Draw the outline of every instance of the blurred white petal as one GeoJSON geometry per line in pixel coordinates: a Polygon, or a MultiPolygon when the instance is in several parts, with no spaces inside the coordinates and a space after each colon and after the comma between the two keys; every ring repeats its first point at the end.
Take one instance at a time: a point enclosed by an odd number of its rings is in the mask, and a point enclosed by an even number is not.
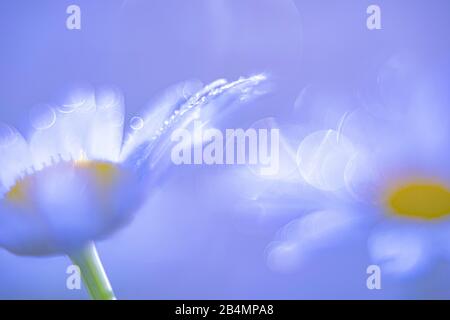
{"type": "Polygon", "coordinates": [[[273,242],[266,248],[267,256],[266,258],[268,267],[272,270],[276,272],[283,273],[290,273],[298,270],[302,262],[307,259],[302,251],[299,247],[298,243],[292,242],[273,242]]]}
{"type": "Polygon", "coordinates": [[[429,265],[434,258],[434,249],[431,244],[430,235],[418,225],[395,225],[397,226],[382,227],[374,232],[372,236],[369,240],[369,252],[372,258],[373,262],[381,267],[381,273],[390,274],[398,276],[405,276],[417,274],[429,265]]]}
{"type": "Polygon", "coordinates": [[[95,91],[89,86],[72,87],[55,105],[38,105],[30,109],[30,123],[33,129],[30,135],[29,149],[24,139],[11,127],[4,125],[0,126],[0,151],[4,154],[0,159],[0,189],[2,197],[0,203],[0,244],[8,250],[17,254],[30,255],[40,255],[66,253],[80,247],[88,241],[105,237],[130,220],[145,199],[146,187],[160,177],[169,163],[165,157],[171,145],[170,133],[177,128],[186,128],[199,116],[206,124],[232,109],[224,107],[239,105],[244,101],[262,94],[256,89],[266,78],[263,74],[230,82],[220,79],[192,94],[199,87],[197,82],[184,83],[171,89],[155,106],[153,111],[146,118],[135,121],[124,147],[122,155],[124,163],[117,163],[120,155],[124,122],[124,99],[119,90],[107,86],[95,91]]]}
{"type": "Polygon", "coordinates": [[[136,130],[136,123],[130,125],[130,130],[126,134],[121,156],[121,160],[123,161],[132,156],[133,153],[145,143],[150,143],[152,139],[156,139],[158,134],[164,125],[164,121],[169,120],[171,116],[175,116],[174,112],[192,96],[192,94],[201,88],[201,83],[198,81],[187,81],[175,85],[167,89],[158,97],[148,104],[143,112],[143,115],[135,118],[139,123],[138,126],[139,130],[136,130]]]}
{"type": "Polygon", "coordinates": [[[101,160],[118,161],[122,145],[122,141],[125,115],[124,98],[121,92],[117,88],[109,87],[101,87],[95,91],[96,105],[96,111],[93,116],[86,143],[86,152],[89,159],[101,160]]]}
{"type": "Polygon", "coordinates": [[[309,134],[301,143],[297,152],[297,163],[301,174],[308,183],[317,188],[326,191],[335,191],[345,186],[344,173],[345,167],[356,151],[349,139],[339,132],[332,130],[322,130],[309,134]]]}
{"type": "Polygon", "coordinates": [[[16,129],[6,124],[0,123],[0,196],[2,195],[2,191],[9,189],[21,175],[25,174],[25,170],[31,166],[30,152],[27,144],[24,138],[18,133],[16,129]]]}
{"type": "Polygon", "coordinates": [[[175,144],[171,139],[171,135],[174,130],[183,129],[192,130],[194,120],[201,122],[203,127],[218,121],[228,113],[233,111],[239,105],[264,93],[258,90],[259,86],[266,81],[267,77],[263,74],[259,74],[246,78],[240,78],[232,83],[222,79],[217,80],[201,89],[185,102],[177,89],[175,93],[170,95],[170,100],[164,100],[164,104],[156,106],[154,112],[158,119],[170,112],[171,116],[167,116],[159,126],[152,125],[135,132],[125,144],[122,159],[125,165],[144,170],[144,174],[153,181],[159,179],[171,162],[168,150],[175,144]],[[244,102],[239,98],[248,97],[244,102]]]}
{"type": "Polygon", "coordinates": [[[385,179],[379,159],[376,156],[375,152],[370,153],[360,152],[352,157],[345,167],[344,177],[347,190],[356,200],[366,202],[372,204],[377,204],[382,200],[383,186],[385,179]]]}
{"type": "Polygon", "coordinates": [[[391,127],[384,121],[382,121],[371,114],[364,108],[358,108],[348,113],[342,120],[341,125],[341,132],[350,139],[355,146],[367,152],[369,152],[379,147],[384,147],[388,143],[393,143],[393,141],[388,139],[392,137],[393,133],[391,127]]]}
{"type": "MultiPolygon", "coordinates": [[[[261,159],[260,158],[257,165],[249,164],[247,166],[256,176],[268,179],[274,179],[278,181],[283,181],[302,180],[302,178],[299,174],[296,161],[296,152],[297,146],[305,134],[305,130],[298,126],[280,125],[276,119],[272,117],[267,117],[254,122],[250,127],[251,129],[267,131],[267,148],[264,152],[260,146],[259,151],[262,153],[266,153],[272,164],[277,163],[278,169],[276,173],[268,175],[269,174],[262,174],[262,169],[268,166],[261,163],[261,159]],[[279,143],[278,150],[271,139],[271,130],[279,130],[279,143]],[[276,159],[272,159],[271,155],[278,158],[276,159]]],[[[258,138],[261,139],[261,134],[258,138]]]]}
{"type": "Polygon", "coordinates": [[[54,107],[50,105],[46,104],[38,104],[40,105],[33,106],[30,112],[30,122],[34,129],[39,130],[45,130],[49,128],[55,124],[56,120],[56,113],[54,107]]]}
{"type": "MultiPolygon", "coordinates": [[[[38,171],[43,167],[57,161],[60,156],[63,160],[79,159],[81,154],[85,154],[92,135],[92,125],[97,111],[94,88],[88,86],[77,86],[64,93],[53,110],[57,110],[54,124],[40,129],[36,129],[30,134],[29,143],[33,158],[33,164],[38,171]]],[[[31,113],[39,119],[39,114],[32,110],[31,113]]]]}
{"type": "Polygon", "coordinates": [[[338,245],[346,236],[351,236],[352,231],[358,226],[360,221],[359,217],[352,213],[332,210],[325,210],[312,213],[291,222],[280,230],[277,240],[268,247],[267,252],[267,257],[269,266],[276,271],[283,271],[281,272],[293,271],[301,266],[300,262],[314,254],[318,250],[338,245]]]}

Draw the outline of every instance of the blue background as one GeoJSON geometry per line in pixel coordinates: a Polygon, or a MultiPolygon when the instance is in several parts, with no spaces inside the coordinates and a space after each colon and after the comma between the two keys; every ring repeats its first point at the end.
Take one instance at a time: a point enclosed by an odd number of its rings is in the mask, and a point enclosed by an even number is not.
{"type": "MultiPolygon", "coordinates": [[[[0,1],[0,119],[23,130],[28,128],[28,109],[37,103],[51,101],[66,87],[74,83],[113,84],[121,88],[125,95],[128,120],[153,96],[173,83],[193,78],[207,82],[223,77],[231,79],[260,72],[269,72],[275,85],[273,93],[256,101],[232,121],[234,127],[244,127],[268,115],[289,120],[298,94],[309,83],[371,91],[380,68],[393,54],[413,51],[423,62],[449,75],[448,51],[450,47],[449,1],[415,1],[375,1],[382,11],[382,30],[369,31],[366,26],[366,8],[374,1],[358,0],[331,1],[303,0],[116,0],[0,1]],[[82,14],[82,29],[77,31],[66,30],[66,7],[71,4],[80,5],[82,14]]],[[[182,299],[313,298],[450,298],[450,266],[441,262],[425,275],[404,279],[383,278],[383,290],[371,291],[366,288],[366,268],[369,263],[366,241],[369,230],[360,230],[353,242],[318,254],[296,273],[282,274],[271,271],[265,262],[265,249],[278,229],[298,213],[290,212],[260,227],[252,221],[242,221],[236,213],[235,203],[243,197],[234,186],[243,178],[235,174],[232,167],[173,167],[170,177],[142,209],[132,223],[110,238],[99,243],[98,247],[118,298],[182,299]]],[[[0,249],[0,298],[55,298],[70,299],[87,298],[86,291],[66,290],[66,268],[70,263],[66,257],[37,258],[17,257],[0,249]]],[[[448,76],[442,79],[448,87],[448,76]]]]}

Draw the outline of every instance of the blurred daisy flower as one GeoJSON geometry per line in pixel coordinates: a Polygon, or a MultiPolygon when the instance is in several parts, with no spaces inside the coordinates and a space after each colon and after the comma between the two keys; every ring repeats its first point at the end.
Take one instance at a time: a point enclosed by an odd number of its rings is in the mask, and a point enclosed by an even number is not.
{"type": "Polygon", "coordinates": [[[150,192],[159,187],[163,176],[170,164],[171,133],[178,128],[189,128],[194,119],[200,119],[204,122],[216,121],[224,111],[262,93],[259,86],[266,78],[263,74],[231,82],[218,80],[204,87],[197,81],[184,82],[169,89],[158,99],[148,106],[142,117],[131,118],[129,127],[125,128],[124,98],[118,89],[102,87],[95,90],[88,86],[73,87],[56,105],[44,104],[33,107],[30,113],[31,131],[27,140],[11,126],[0,123],[0,246],[15,254],[36,256],[60,254],[68,254],[81,271],[84,280],[92,297],[98,299],[115,299],[114,294],[99,259],[93,242],[109,235],[124,225],[140,207],[150,192]]]}
{"type": "Polygon", "coordinates": [[[450,115],[447,101],[443,94],[437,76],[429,77],[403,56],[393,56],[381,70],[377,80],[378,98],[363,99],[350,94],[342,88],[334,91],[329,88],[322,89],[316,86],[307,86],[301,93],[296,101],[294,113],[296,129],[292,135],[287,129],[281,131],[286,141],[284,161],[292,168],[288,177],[279,173],[270,192],[263,190],[254,201],[267,207],[272,206],[272,215],[281,215],[283,210],[293,207],[304,215],[283,226],[275,239],[267,249],[268,265],[275,270],[288,272],[296,269],[309,257],[320,249],[333,246],[344,239],[349,240],[360,231],[369,230],[368,248],[372,261],[379,265],[384,273],[400,276],[414,275],[423,270],[437,258],[450,258],[450,115]],[[292,190],[295,182],[296,195],[286,191],[282,195],[288,200],[273,205],[278,201],[268,194],[284,185],[292,190]]]}

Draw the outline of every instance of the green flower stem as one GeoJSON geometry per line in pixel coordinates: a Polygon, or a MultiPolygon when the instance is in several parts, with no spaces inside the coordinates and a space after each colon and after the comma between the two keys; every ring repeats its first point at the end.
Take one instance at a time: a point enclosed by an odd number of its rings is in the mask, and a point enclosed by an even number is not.
{"type": "Polygon", "coordinates": [[[73,263],[79,267],[81,272],[82,278],[89,292],[92,299],[97,300],[115,300],[116,298],[99,257],[94,243],[89,243],[87,246],[76,252],[69,255],[73,263]]]}

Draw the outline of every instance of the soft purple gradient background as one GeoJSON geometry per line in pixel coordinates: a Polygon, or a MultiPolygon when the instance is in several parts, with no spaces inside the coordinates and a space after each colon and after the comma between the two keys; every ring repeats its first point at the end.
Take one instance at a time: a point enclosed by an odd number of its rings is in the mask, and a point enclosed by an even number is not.
{"type": "MultiPolygon", "coordinates": [[[[194,78],[207,82],[220,77],[233,78],[263,71],[270,73],[276,88],[273,93],[254,102],[228,123],[232,127],[245,127],[266,116],[288,119],[300,90],[309,83],[372,92],[380,68],[392,56],[399,53],[413,53],[424,64],[438,72],[444,87],[450,84],[448,54],[450,47],[449,22],[450,2],[417,0],[378,1],[352,0],[338,1],[296,0],[119,0],[35,1],[16,0],[0,2],[0,119],[24,130],[28,127],[28,109],[35,104],[52,100],[71,83],[114,84],[124,90],[128,117],[133,116],[157,92],[178,81],[194,78]],[[74,2],[82,8],[82,31],[68,31],[65,27],[66,7],[74,2]],[[366,27],[366,7],[373,2],[382,7],[382,31],[369,31],[366,27]]],[[[98,245],[112,283],[119,298],[166,298],[203,299],[278,298],[450,298],[450,266],[439,263],[431,272],[416,278],[399,280],[383,278],[383,291],[369,291],[366,287],[366,268],[370,263],[366,251],[367,229],[355,235],[352,244],[318,254],[299,272],[287,275],[274,273],[266,267],[264,251],[277,229],[289,220],[289,214],[281,214],[279,219],[259,228],[249,221],[236,218],[234,205],[241,197],[232,186],[239,180],[230,167],[174,167],[171,177],[140,212],[132,223],[116,235],[98,245]]],[[[70,263],[66,257],[40,258],[17,257],[0,250],[0,298],[87,298],[85,291],[69,291],[65,288],[66,268],[70,263]]]]}

